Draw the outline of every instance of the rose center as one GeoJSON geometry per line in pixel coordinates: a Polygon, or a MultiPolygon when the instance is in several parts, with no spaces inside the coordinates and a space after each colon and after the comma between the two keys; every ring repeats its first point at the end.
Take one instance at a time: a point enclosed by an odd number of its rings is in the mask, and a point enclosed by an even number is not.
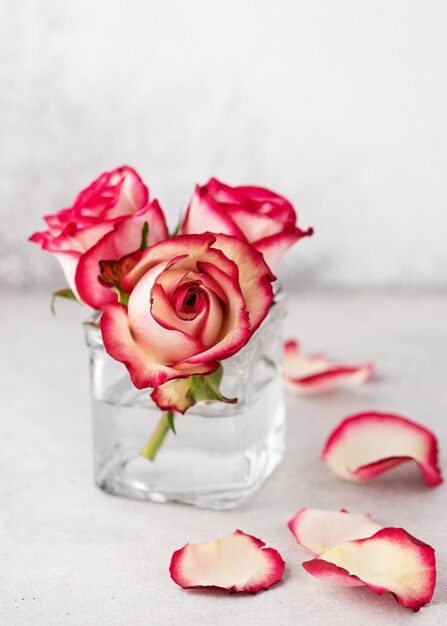
{"type": "Polygon", "coordinates": [[[183,307],[188,309],[193,308],[195,307],[197,299],[197,293],[195,292],[190,292],[192,293],[188,294],[184,301],[183,307]]]}
{"type": "Polygon", "coordinates": [[[179,317],[184,320],[192,320],[196,318],[198,314],[202,311],[205,304],[204,298],[206,298],[200,288],[196,283],[182,284],[175,292],[171,301],[176,312],[179,317]]]}
{"type": "Polygon", "coordinates": [[[186,319],[194,319],[197,315],[200,302],[201,298],[201,294],[199,290],[195,288],[189,288],[185,294],[180,306],[181,313],[183,313],[186,319]]]}

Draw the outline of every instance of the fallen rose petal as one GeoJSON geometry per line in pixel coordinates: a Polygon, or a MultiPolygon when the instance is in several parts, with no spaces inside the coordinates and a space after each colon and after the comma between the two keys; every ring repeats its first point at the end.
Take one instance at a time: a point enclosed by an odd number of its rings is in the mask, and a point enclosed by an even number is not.
{"type": "Polygon", "coordinates": [[[255,593],[263,589],[267,589],[282,579],[284,568],[284,561],[278,552],[271,548],[264,548],[265,544],[260,540],[238,530],[222,539],[207,543],[197,544],[188,544],[173,554],[170,566],[170,573],[173,580],[180,586],[184,588],[207,587],[216,587],[223,588],[231,592],[238,592],[242,591],[255,593]]]}
{"type": "Polygon", "coordinates": [[[335,473],[345,479],[356,482],[368,481],[396,465],[412,460],[417,463],[427,484],[433,487],[443,481],[437,462],[437,441],[435,435],[423,426],[398,415],[379,413],[363,413],[345,419],[330,435],[323,449],[322,459],[335,473]]]}
{"type": "Polygon", "coordinates": [[[314,576],[339,585],[354,586],[366,585],[379,596],[390,591],[399,604],[417,611],[432,599],[436,581],[436,562],[433,548],[415,538],[401,528],[383,528],[371,537],[346,542],[331,549],[312,560],[303,563],[304,569],[314,576]]]}
{"type": "Polygon", "coordinates": [[[328,392],[345,385],[353,386],[363,384],[371,377],[374,368],[372,364],[368,363],[356,366],[350,366],[335,361],[331,361],[321,354],[305,355],[301,352],[299,343],[293,340],[288,340],[284,346],[284,376],[286,389],[296,395],[315,395],[328,392]]]}
{"type": "Polygon", "coordinates": [[[347,541],[369,537],[384,527],[371,520],[370,514],[351,513],[344,510],[336,511],[302,508],[288,523],[289,528],[299,544],[316,554],[321,554],[334,547],[347,541]]]}

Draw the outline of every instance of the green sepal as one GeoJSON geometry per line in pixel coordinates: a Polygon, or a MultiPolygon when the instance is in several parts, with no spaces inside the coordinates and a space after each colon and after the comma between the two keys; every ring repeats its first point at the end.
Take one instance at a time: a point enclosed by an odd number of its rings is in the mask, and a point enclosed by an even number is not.
{"type": "Polygon", "coordinates": [[[118,295],[118,302],[123,305],[127,307],[128,305],[129,297],[130,297],[128,293],[118,286],[115,286],[110,289],[113,291],[118,295]]]}
{"type": "Polygon", "coordinates": [[[83,322],[84,327],[85,326],[88,326],[96,329],[100,329],[100,323],[93,320],[87,320],[83,322]]]}
{"type": "Polygon", "coordinates": [[[176,433],[175,427],[174,423],[175,413],[171,411],[167,411],[166,415],[166,419],[168,423],[169,427],[173,432],[175,435],[176,433]]]}
{"type": "Polygon", "coordinates": [[[223,375],[223,368],[220,363],[218,369],[214,372],[208,375],[203,376],[193,376],[188,379],[189,383],[189,395],[195,402],[204,401],[219,401],[233,403],[237,400],[228,400],[222,395],[219,388],[223,375]]]}
{"type": "Polygon", "coordinates": [[[155,388],[151,395],[155,403],[163,410],[172,412],[173,411],[184,413],[195,404],[202,401],[209,402],[221,402],[233,404],[237,402],[237,399],[231,399],[224,397],[219,389],[223,374],[223,368],[220,363],[218,369],[213,373],[206,375],[194,375],[187,378],[179,378],[171,380],[155,388]]]}
{"type": "Polygon", "coordinates": [[[55,308],[55,302],[56,298],[63,298],[78,301],[74,293],[70,288],[67,287],[56,290],[52,293],[52,296],[50,304],[50,308],[53,315],[56,313],[55,308]]]}

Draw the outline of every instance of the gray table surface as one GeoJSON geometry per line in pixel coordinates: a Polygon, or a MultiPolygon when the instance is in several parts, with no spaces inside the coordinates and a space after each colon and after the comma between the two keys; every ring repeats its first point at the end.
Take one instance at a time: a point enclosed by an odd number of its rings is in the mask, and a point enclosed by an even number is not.
{"type": "Polygon", "coordinates": [[[289,300],[287,335],[301,338],[306,350],[323,350],[352,362],[374,360],[378,372],[374,381],[353,391],[341,391],[311,399],[288,398],[288,449],[284,462],[250,503],[232,512],[204,511],[185,506],[144,503],[106,495],[93,485],[87,354],[80,324],[86,315],[76,303],[59,302],[56,319],[50,315],[47,295],[3,294],[1,314],[2,403],[0,426],[0,625],[89,625],[216,624],[291,624],[327,626],[421,624],[447,624],[447,541],[446,486],[426,488],[414,464],[407,464],[362,487],[341,481],[318,458],[326,435],[342,418],[358,411],[373,409],[399,412],[428,426],[438,434],[444,471],[447,448],[447,301],[446,294],[308,292],[289,300]],[[433,602],[416,614],[397,605],[391,596],[379,597],[366,589],[333,587],[308,575],[300,565],[309,555],[298,547],[285,525],[289,518],[302,506],[370,512],[383,525],[401,526],[437,549],[438,583],[433,602]],[[270,590],[253,596],[181,589],[169,578],[168,567],[172,552],[187,542],[207,541],[231,533],[236,527],[261,538],[281,552],[287,564],[283,582],[270,590]]]}

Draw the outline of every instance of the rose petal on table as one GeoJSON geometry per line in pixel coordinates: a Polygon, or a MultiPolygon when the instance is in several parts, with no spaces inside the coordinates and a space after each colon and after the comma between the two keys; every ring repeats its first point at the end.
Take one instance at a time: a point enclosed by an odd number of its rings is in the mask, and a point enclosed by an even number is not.
{"type": "Polygon", "coordinates": [[[331,391],[344,385],[351,386],[363,384],[371,377],[374,368],[371,363],[353,366],[330,360],[322,354],[306,355],[301,352],[299,343],[293,340],[285,341],[283,362],[285,385],[287,390],[296,395],[315,395],[331,391]]]}
{"type": "Polygon", "coordinates": [[[401,528],[383,528],[371,537],[346,542],[329,550],[312,560],[303,563],[304,569],[314,576],[336,584],[348,586],[359,586],[364,584],[378,595],[390,592],[399,604],[417,611],[432,599],[436,581],[436,562],[433,548],[412,536],[401,528]]]}
{"type": "Polygon", "coordinates": [[[437,462],[437,441],[435,435],[423,426],[399,415],[371,412],[357,415],[344,419],[330,435],[323,449],[322,459],[336,474],[347,480],[358,482],[368,481],[397,465],[412,460],[417,463],[427,484],[433,487],[443,481],[437,462]]]}
{"type": "Polygon", "coordinates": [[[298,543],[315,554],[321,554],[334,547],[347,541],[362,538],[370,537],[383,527],[372,520],[370,514],[352,513],[345,510],[337,511],[303,508],[288,522],[288,526],[298,543]]]}
{"type": "Polygon", "coordinates": [[[278,552],[271,548],[264,548],[264,542],[237,529],[235,532],[225,538],[207,543],[195,544],[188,544],[173,554],[170,566],[170,573],[173,580],[180,586],[184,588],[207,587],[217,587],[225,589],[231,592],[238,592],[242,591],[255,593],[263,589],[268,589],[274,584],[282,579],[284,568],[284,561],[278,552]]]}

